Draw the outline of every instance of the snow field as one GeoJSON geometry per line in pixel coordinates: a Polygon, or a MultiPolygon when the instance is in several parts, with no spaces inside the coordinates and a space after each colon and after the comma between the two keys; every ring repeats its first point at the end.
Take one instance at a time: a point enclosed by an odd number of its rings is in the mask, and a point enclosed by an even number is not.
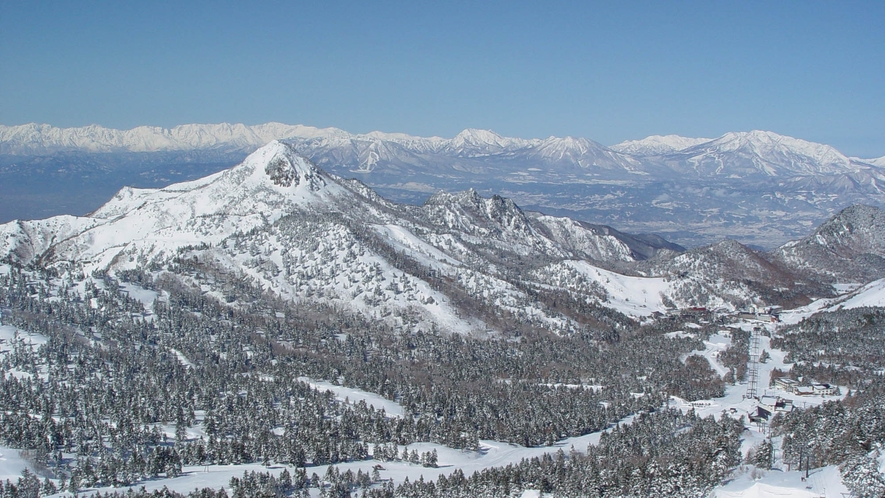
{"type": "Polygon", "coordinates": [[[862,307],[885,307],[885,279],[880,279],[859,287],[847,284],[839,287],[852,289],[848,292],[835,298],[821,299],[799,308],[785,312],[781,317],[782,322],[789,324],[795,324],[815,313],[823,311],[827,312],[836,311],[840,309],[852,309],[862,307]]]}
{"type": "Polygon", "coordinates": [[[21,472],[26,468],[30,468],[30,466],[25,460],[21,458],[18,450],[0,446],[0,481],[4,482],[8,480],[14,483],[21,476],[21,472]]]}
{"type": "Polygon", "coordinates": [[[741,474],[726,484],[715,489],[712,496],[716,498],[779,498],[786,497],[809,498],[843,498],[850,495],[849,491],[842,482],[841,475],[837,466],[828,466],[812,470],[808,478],[804,478],[805,472],[793,471],[787,472],[775,470],[763,471],[756,469],[741,474]]]}
{"type": "Polygon", "coordinates": [[[596,301],[601,305],[616,310],[628,316],[641,318],[650,316],[655,312],[666,312],[667,308],[664,304],[662,295],[668,294],[672,286],[664,278],[654,277],[632,277],[599,268],[584,261],[571,260],[550,265],[534,273],[534,277],[543,284],[591,293],[605,292],[606,299],[596,301]]]}
{"type": "Polygon", "coordinates": [[[376,410],[380,410],[383,408],[388,416],[400,418],[404,416],[404,411],[401,405],[397,402],[386,399],[379,395],[362,390],[335,385],[329,382],[313,380],[307,377],[300,377],[296,380],[309,384],[312,388],[324,391],[332,391],[335,395],[336,399],[343,402],[347,399],[352,405],[362,401],[376,410]]]}
{"type": "MultiPolygon", "coordinates": [[[[412,482],[422,477],[426,480],[435,480],[442,475],[449,475],[459,469],[467,476],[484,469],[518,463],[522,460],[563,451],[567,454],[573,449],[585,453],[588,444],[598,444],[601,432],[584,436],[565,439],[549,447],[528,448],[511,444],[481,439],[478,451],[463,451],[431,443],[418,443],[397,447],[400,455],[405,448],[421,453],[438,451],[438,467],[432,468],[401,461],[381,461],[373,459],[355,462],[343,462],[334,466],[342,473],[349,471],[371,474],[376,464],[384,468],[378,472],[382,480],[392,480],[396,483],[403,483],[407,477],[412,482]]],[[[244,472],[267,472],[278,476],[286,467],[291,474],[297,469],[281,465],[272,465],[268,467],[258,464],[239,465],[216,465],[201,467],[184,467],[182,476],[171,479],[157,479],[138,483],[130,487],[137,490],[143,486],[149,491],[158,490],[166,487],[171,490],[186,493],[195,489],[206,487],[216,488],[223,487],[229,490],[228,484],[231,477],[241,477],[244,472]]],[[[306,467],[308,476],[315,473],[322,478],[328,470],[328,465],[306,467]]],[[[82,494],[123,490],[127,488],[104,487],[86,490],[82,494]]],[[[311,489],[312,496],[319,496],[319,490],[311,489]]],[[[620,423],[629,423],[632,419],[627,418],[620,423]]]]}

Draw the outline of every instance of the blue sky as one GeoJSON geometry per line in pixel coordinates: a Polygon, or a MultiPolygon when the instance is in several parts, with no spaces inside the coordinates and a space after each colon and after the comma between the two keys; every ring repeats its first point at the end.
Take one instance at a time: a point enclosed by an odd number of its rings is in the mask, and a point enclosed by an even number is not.
{"type": "Polygon", "coordinates": [[[0,124],[39,122],[65,127],[92,124],[125,129],[140,125],[172,126],[185,123],[241,122],[251,124],[273,121],[337,127],[356,133],[375,130],[450,137],[467,127],[490,129],[517,137],[582,136],[608,144],[658,133],[714,137],[729,131],[763,129],[833,145],[849,155],[885,156],[885,2],[663,2],[496,2],[492,1],[402,2],[321,1],[299,2],[53,2],[2,0],[0,4],[0,124]]]}

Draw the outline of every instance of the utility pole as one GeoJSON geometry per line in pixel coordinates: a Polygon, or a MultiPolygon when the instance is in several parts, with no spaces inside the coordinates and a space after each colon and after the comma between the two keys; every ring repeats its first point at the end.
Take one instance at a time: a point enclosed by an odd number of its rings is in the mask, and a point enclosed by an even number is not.
{"type": "Polygon", "coordinates": [[[803,481],[809,477],[810,473],[810,467],[811,449],[807,443],[800,448],[800,454],[798,464],[798,469],[800,472],[802,471],[803,459],[805,464],[805,476],[803,481]]]}
{"type": "Polygon", "coordinates": [[[802,470],[802,464],[805,457],[805,446],[802,446],[801,450],[800,448],[800,453],[798,461],[798,469],[797,469],[800,473],[802,470]]]}

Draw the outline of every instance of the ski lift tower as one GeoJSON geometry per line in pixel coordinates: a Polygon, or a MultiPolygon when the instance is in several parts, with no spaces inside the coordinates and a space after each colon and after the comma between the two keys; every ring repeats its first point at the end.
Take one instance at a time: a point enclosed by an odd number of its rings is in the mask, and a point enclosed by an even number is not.
{"type": "Polygon", "coordinates": [[[749,345],[749,353],[748,376],[747,390],[744,396],[745,399],[754,399],[758,397],[758,390],[759,350],[759,335],[761,331],[761,327],[757,326],[752,329],[749,345]]]}

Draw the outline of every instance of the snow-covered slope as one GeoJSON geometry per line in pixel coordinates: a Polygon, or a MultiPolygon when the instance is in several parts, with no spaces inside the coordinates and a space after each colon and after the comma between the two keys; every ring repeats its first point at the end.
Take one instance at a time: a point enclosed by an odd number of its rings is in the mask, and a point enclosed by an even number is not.
{"type": "Polygon", "coordinates": [[[91,228],[97,224],[94,219],[69,216],[58,216],[46,220],[32,221],[16,221],[0,225],[0,256],[17,262],[28,263],[37,261],[50,250],[53,245],[66,240],[91,228]]]}
{"type": "Polygon", "coordinates": [[[656,313],[663,313],[676,303],[685,307],[694,303],[682,300],[675,296],[676,287],[672,281],[661,277],[646,277],[628,276],[596,267],[584,261],[575,261],[571,260],[548,265],[536,271],[533,277],[543,284],[564,290],[582,297],[585,302],[603,302],[605,306],[630,316],[639,317],[646,317],[656,313]]]}
{"type": "Polygon", "coordinates": [[[795,324],[820,312],[834,312],[864,307],[885,307],[885,279],[879,279],[833,298],[820,299],[801,307],[790,310],[781,317],[782,321],[786,324],[795,324]]]}
{"type": "Polygon", "coordinates": [[[750,473],[741,474],[735,479],[715,489],[711,496],[715,498],[781,498],[785,497],[802,498],[841,498],[847,496],[853,496],[843,482],[838,466],[832,465],[814,470],[809,477],[805,479],[805,471],[756,471],[755,476],[750,473]]]}
{"type": "Polygon", "coordinates": [[[868,282],[873,279],[885,277],[885,212],[873,206],[856,205],[843,210],[816,229],[812,234],[800,240],[785,244],[775,251],[774,255],[786,265],[801,271],[822,272],[838,282],[868,282]]]}
{"type": "Polygon", "coordinates": [[[535,212],[531,212],[527,215],[532,219],[535,229],[544,233],[561,247],[567,250],[572,257],[604,262],[619,261],[636,261],[649,259],[665,252],[682,252],[685,248],[653,236],[636,236],[623,233],[605,225],[594,225],[574,220],[570,218],[550,216],[535,212]]]}
{"type": "Polygon", "coordinates": [[[856,159],[859,161],[874,165],[876,166],[885,168],[885,156],[881,157],[872,159],[861,159],[853,158],[851,159],[856,159]]]}
{"type": "Polygon", "coordinates": [[[664,276],[673,281],[672,290],[668,295],[677,303],[689,303],[695,306],[735,308],[773,304],[781,305],[789,308],[808,303],[811,298],[833,295],[831,287],[817,280],[815,273],[807,274],[799,273],[782,264],[770,254],[754,250],[732,240],[726,240],[712,245],[693,249],[671,257],[654,259],[641,264],[642,273],[652,276],[664,276]]]}
{"type": "Polygon", "coordinates": [[[27,469],[32,471],[31,466],[25,459],[20,456],[20,451],[15,449],[9,448],[4,446],[0,446],[0,480],[6,481],[15,482],[20,478],[23,470],[27,469]]]}
{"type": "Polygon", "coordinates": [[[885,279],[879,279],[868,284],[858,289],[839,299],[837,307],[844,309],[852,309],[860,307],[885,307],[885,279]]]}

